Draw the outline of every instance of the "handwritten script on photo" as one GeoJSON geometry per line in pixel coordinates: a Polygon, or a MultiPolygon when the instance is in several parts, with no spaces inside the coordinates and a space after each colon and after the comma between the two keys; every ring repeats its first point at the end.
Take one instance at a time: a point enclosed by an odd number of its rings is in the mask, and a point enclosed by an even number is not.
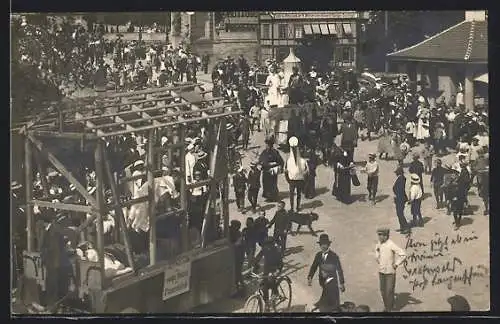
{"type": "Polygon", "coordinates": [[[444,286],[451,290],[454,285],[461,284],[471,286],[475,279],[488,277],[489,273],[489,269],[484,265],[480,264],[468,264],[456,255],[458,250],[459,251],[479,238],[473,232],[470,234],[457,234],[449,236],[436,233],[431,239],[422,241],[408,236],[405,248],[408,256],[406,260],[403,264],[403,272],[402,276],[412,287],[412,291],[423,290],[431,286],[444,286]]]}

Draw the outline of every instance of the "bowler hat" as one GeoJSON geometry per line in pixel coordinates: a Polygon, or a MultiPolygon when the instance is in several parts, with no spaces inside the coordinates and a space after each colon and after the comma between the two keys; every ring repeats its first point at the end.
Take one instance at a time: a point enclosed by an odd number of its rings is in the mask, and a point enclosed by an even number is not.
{"type": "Polygon", "coordinates": [[[322,245],[323,244],[330,244],[331,242],[328,235],[326,234],[321,234],[318,241],[318,244],[322,245]]]}
{"type": "Polygon", "coordinates": [[[397,175],[402,175],[404,172],[403,168],[399,167],[394,171],[397,175]]]}
{"type": "Polygon", "coordinates": [[[412,174],[410,175],[411,183],[415,183],[416,184],[420,183],[420,177],[416,174],[412,174]]]}
{"type": "Polygon", "coordinates": [[[269,144],[273,144],[275,143],[274,136],[269,136],[271,137],[266,138],[265,143],[269,145],[269,144]]]}

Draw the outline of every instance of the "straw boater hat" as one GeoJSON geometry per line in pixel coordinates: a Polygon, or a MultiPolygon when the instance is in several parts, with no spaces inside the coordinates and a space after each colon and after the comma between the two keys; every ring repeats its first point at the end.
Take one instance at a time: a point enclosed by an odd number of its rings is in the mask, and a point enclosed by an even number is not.
{"type": "Polygon", "coordinates": [[[369,153],[369,157],[372,158],[376,158],[376,154],[374,153],[369,153]]]}
{"type": "Polygon", "coordinates": [[[411,183],[415,184],[419,184],[420,182],[420,177],[416,174],[411,174],[410,177],[411,183]]]}
{"type": "Polygon", "coordinates": [[[232,130],[234,128],[234,124],[230,123],[229,123],[227,124],[226,125],[226,130],[232,130]]]}
{"type": "Polygon", "coordinates": [[[187,147],[186,149],[189,151],[195,150],[194,149],[194,144],[190,143],[187,147]]]}
{"type": "Polygon", "coordinates": [[[298,145],[298,141],[297,137],[294,136],[290,138],[288,142],[289,142],[290,147],[296,147],[298,145]]]}
{"type": "Polygon", "coordinates": [[[16,181],[12,181],[14,182],[11,182],[11,190],[16,190],[21,188],[23,186],[16,181]]]}
{"type": "Polygon", "coordinates": [[[258,162],[256,161],[251,161],[250,164],[250,166],[257,166],[258,164],[258,162]]]}
{"type": "Polygon", "coordinates": [[[197,155],[197,156],[198,159],[202,159],[206,157],[208,155],[207,153],[203,151],[199,151],[197,155]]]}

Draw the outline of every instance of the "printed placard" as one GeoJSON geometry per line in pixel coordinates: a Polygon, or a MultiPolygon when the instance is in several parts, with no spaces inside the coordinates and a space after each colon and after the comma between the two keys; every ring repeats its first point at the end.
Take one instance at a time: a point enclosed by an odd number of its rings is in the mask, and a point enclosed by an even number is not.
{"type": "Polygon", "coordinates": [[[187,260],[187,262],[180,263],[173,265],[169,267],[165,270],[163,291],[162,298],[164,301],[171,298],[179,295],[189,291],[190,289],[191,263],[191,260],[187,260]]]}

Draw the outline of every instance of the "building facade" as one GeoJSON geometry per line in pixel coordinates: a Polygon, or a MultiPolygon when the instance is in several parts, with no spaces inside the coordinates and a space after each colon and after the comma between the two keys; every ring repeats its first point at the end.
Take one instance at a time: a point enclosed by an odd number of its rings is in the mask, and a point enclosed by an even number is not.
{"type": "Polygon", "coordinates": [[[268,59],[275,59],[280,62],[288,55],[291,47],[307,69],[313,64],[322,68],[330,67],[357,68],[362,65],[362,55],[361,51],[365,26],[368,19],[368,12],[348,11],[278,11],[261,13],[259,17],[259,26],[258,39],[260,47],[260,61],[263,62],[268,59]]]}

